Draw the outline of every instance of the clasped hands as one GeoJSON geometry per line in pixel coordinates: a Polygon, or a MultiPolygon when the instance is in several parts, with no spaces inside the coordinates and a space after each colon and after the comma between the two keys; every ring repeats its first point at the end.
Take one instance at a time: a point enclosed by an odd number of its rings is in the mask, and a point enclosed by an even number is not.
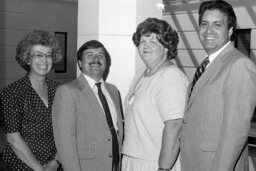
{"type": "Polygon", "coordinates": [[[56,159],[54,159],[50,161],[45,165],[43,165],[43,167],[39,170],[35,170],[38,171],[57,171],[57,170],[59,166],[58,161],[57,163],[56,159]]]}

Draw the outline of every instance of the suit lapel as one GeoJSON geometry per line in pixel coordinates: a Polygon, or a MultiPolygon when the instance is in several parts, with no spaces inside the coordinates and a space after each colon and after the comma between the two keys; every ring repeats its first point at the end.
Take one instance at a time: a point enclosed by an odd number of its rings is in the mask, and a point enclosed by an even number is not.
{"type": "Polygon", "coordinates": [[[109,128],[107,124],[105,114],[102,109],[101,105],[100,105],[98,100],[89,84],[83,75],[84,74],[80,74],[80,76],[78,78],[78,84],[80,91],[81,89],[81,93],[83,96],[85,101],[89,101],[88,104],[89,104],[91,109],[93,109],[94,113],[98,116],[100,120],[99,122],[103,123],[106,127],[108,130],[109,128]]]}
{"type": "Polygon", "coordinates": [[[117,96],[115,91],[113,90],[109,84],[105,83],[105,87],[107,90],[110,96],[112,101],[114,104],[117,116],[117,125],[119,130],[122,130],[121,124],[122,126],[122,120],[121,115],[120,106],[117,105],[121,105],[120,103],[120,99],[118,99],[118,96],[117,96]]]}
{"type": "Polygon", "coordinates": [[[186,107],[186,111],[187,111],[195,98],[200,90],[215,73],[221,70],[222,67],[225,67],[223,62],[225,59],[225,58],[229,57],[229,52],[233,50],[234,48],[231,42],[212,62],[206,69],[205,71],[199,79],[195,85],[193,89],[193,91],[189,100],[186,107]]]}

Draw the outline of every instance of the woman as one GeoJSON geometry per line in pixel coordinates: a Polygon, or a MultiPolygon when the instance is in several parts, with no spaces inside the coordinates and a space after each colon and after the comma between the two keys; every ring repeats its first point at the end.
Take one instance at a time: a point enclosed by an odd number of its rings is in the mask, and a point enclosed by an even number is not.
{"type": "Polygon", "coordinates": [[[123,162],[122,171],[164,171],[177,170],[175,163],[177,159],[179,148],[179,143],[178,136],[180,129],[185,106],[185,101],[188,82],[187,78],[180,69],[179,69],[170,61],[177,56],[178,35],[174,29],[165,21],[154,18],[148,18],[138,26],[132,38],[134,43],[137,47],[139,54],[146,66],[146,68],[133,83],[127,96],[125,102],[125,134],[123,149],[123,162]]]}
{"type": "Polygon", "coordinates": [[[0,94],[5,125],[5,129],[7,136],[7,144],[3,152],[3,159],[7,165],[7,171],[55,171],[59,166],[56,156],[56,148],[54,143],[54,139],[51,120],[51,109],[55,91],[59,83],[49,79],[46,76],[52,69],[55,63],[61,60],[62,57],[60,48],[54,36],[47,32],[43,31],[35,31],[26,35],[22,41],[19,44],[16,50],[16,60],[22,68],[26,70],[27,74],[22,78],[15,82],[5,87],[0,94]]]}

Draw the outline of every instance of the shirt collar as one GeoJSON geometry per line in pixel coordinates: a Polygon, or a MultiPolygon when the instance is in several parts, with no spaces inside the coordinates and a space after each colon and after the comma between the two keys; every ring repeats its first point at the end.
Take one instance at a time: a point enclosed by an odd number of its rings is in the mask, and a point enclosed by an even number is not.
{"type": "MultiPolygon", "coordinates": [[[[87,81],[89,85],[93,90],[96,82],[97,83],[96,81],[85,74],[83,74],[87,81]]],[[[102,83],[102,86],[104,86],[104,82],[102,78],[100,81],[97,81],[102,83]]]]}
{"type": "Polygon", "coordinates": [[[210,64],[221,52],[221,51],[231,43],[231,41],[228,41],[224,46],[214,53],[209,56],[209,58],[210,64]]]}

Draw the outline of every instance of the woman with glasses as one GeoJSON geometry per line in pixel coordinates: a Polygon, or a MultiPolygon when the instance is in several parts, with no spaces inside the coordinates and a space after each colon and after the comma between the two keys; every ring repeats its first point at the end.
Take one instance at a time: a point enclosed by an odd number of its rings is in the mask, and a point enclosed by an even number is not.
{"type": "Polygon", "coordinates": [[[7,135],[7,144],[3,152],[3,159],[7,165],[7,171],[56,171],[59,167],[59,163],[56,154],[56,148],[54,143],[54,139],[51,120],[51,108],[56,88],[60,85],[58,82],[48,79],[46,76],[52,69],[56,62],[58,62],[62,59],[61,50],[55,37],[48,32],[44,31],[35,31],[26,35],[19,44],[16,50],[16,60],[22,68],[26,70],[27,74],[22,78],[7,86],[1,91],[0,95],[5,126],[5,131],[7,135]]]}

